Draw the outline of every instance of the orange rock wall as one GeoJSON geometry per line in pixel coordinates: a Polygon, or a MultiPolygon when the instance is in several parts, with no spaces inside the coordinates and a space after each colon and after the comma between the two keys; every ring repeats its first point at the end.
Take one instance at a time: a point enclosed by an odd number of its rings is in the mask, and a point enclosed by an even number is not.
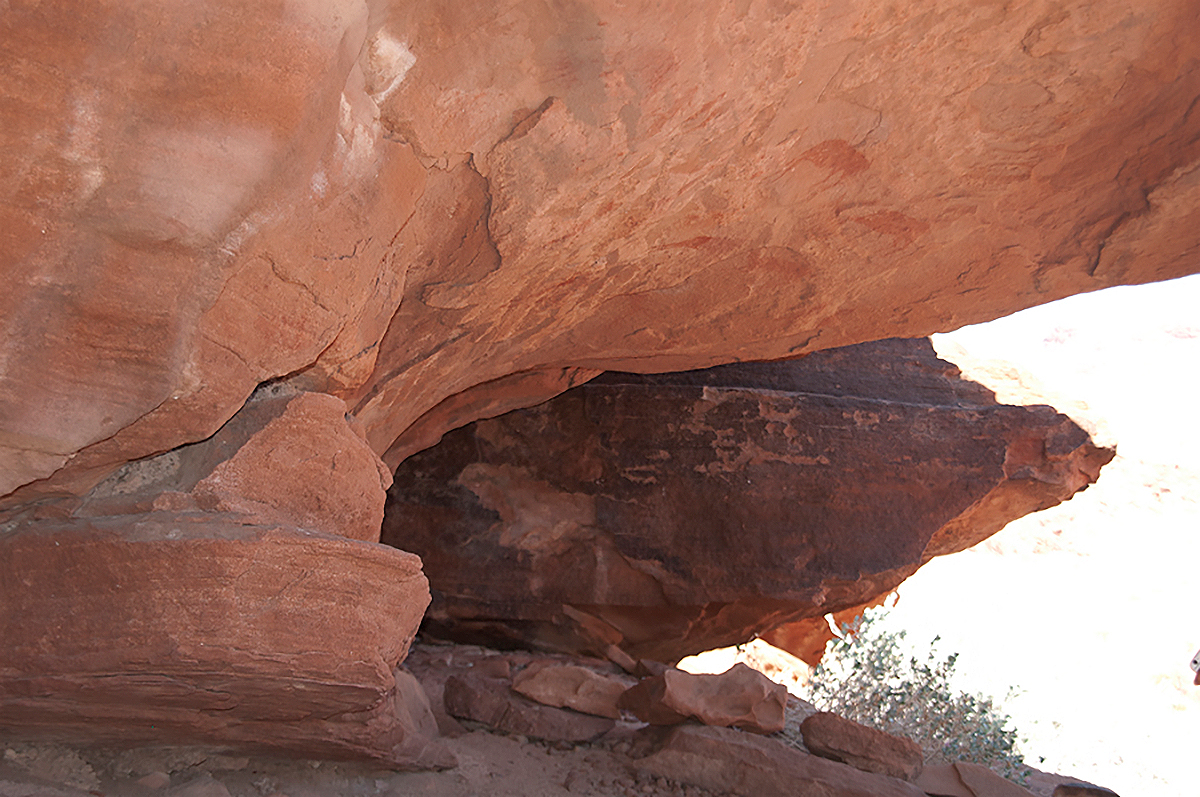
{"type": "Polygon", "coordinates": [[[1105,285],[1170,278],[1197,270],[1200,133],[1200,5],[1194,0],[1068,5],[1041,0],[1014,3],[730,2],[317,2],[250,4],[221,0],[184,7],[91,0],[63,5],[8,0],[0,19],[0,485],[5,507],[84,494],[123,463],[207,437],[235,414],[258,383],[277,378],[345,400],[371,447],[390,467],[458,424],[552,395],[604,369],[679,370],[739,359],[774,358],[876,338],[923,335],[1105,285]]]}

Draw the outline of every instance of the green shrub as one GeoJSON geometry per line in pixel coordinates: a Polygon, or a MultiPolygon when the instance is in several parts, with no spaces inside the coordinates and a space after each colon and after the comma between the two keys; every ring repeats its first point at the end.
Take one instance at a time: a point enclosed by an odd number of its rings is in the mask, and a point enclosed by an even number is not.
{"type": "Polygon", "coordinates": [[[869,611],[853,626],[843,628],[844,637],[831,642],[820,665],[815,670],[808,685],[809,700],[820,709],[881,730],[912,739],[922,747],[927,765],[963,761],[985,765],[1018,783],[1023,783],[1029,771],[1017,749],[1018,739],[1010,718],[992,698],[962,693],[951,686],[958,653],[941,658],[936,648],[938,637],[923,654],[907,643],[905,631],[884,631],[885,609],[869,611]]]}

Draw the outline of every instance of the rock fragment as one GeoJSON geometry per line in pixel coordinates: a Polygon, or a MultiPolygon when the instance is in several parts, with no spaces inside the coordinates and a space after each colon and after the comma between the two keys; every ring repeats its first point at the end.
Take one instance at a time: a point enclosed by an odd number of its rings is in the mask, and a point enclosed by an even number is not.
{"type": "Polygon", "coordinates": [[[536,703],[513,692],[508,681],[471,673],[451,675],[446,681],[443,692],[446,711],[453,717],[480,722],[496,730],[549,741],[580,742],[594,739],[611,730],[615,724],[612,720],[536,703]]]}
{"type": "Polygon", "coordinates": [[[914,783],[929,794],[941,797],[1031,797],[1031,792],[1027,790],[987,768],[977,764],[962,762],[925,767],[914,783]]]}
{"type": "Polygon", "coordinates": [[[862,770],[910,781],[915,780],[921,773],[924,761],[923,751],[914,741],[862,725],[829,712],[819,712],[805,719],[799,726],[805,745],[812,754],[850,765],[862,770]]]}
{"type": "Polygon", "coordinates": [[[614,719],[620,719],[620,710],[617,706],[619,698],[629,687],[628,683],[614,676],[606,676],[582,666],[570,665],[554,665],[539,667],[532,665],[521,672],[513,679],[512,688],[523,695],[545,705],[572,709],[579,712],[614,719]]]}
{"type": "Polygon", "coordinates": [[[671,725],[694,719],[707,725],[738,728],[768,735],[783,730],[787,693],[785,687],[772,681],[743,663],[739,662],[722,674],[693,674],[674,669],[644,679],[621,696],[619,705],[644,721],[656,725],[671,725]]]}

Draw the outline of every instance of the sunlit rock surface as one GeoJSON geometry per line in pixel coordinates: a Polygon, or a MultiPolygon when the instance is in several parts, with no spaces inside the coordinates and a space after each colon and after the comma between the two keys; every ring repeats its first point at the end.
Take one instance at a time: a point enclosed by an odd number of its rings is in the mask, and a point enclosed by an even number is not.
{"type": "MultiPolygon", "coordinates": [[[[211,540],[249,526],[354,538],[370,549],[388,471],[459,426],[547,399],[604,371],[651,373],[791,356],[865,341],[927,334],[1106,285],[1162,279],[1198,271],[1200,23],[1195,1],[987,4],[831,2],[568,3],[335,0],[331,2],[157,4],[0,0],[0,540],[31,534],[46,541],[81,523],[126,529],[198,515],[211,540]],[[266,395],[293,396],[279,414],[262,414],[266,395]]],[[[902,543],[907,564],[866,580],[891,583],[923,556],[951,549],[966,532],[949,524],[902,543]]],[[[0,623],[31,593],[17,576],[1,583],[0,623]]],[[[1035,436],[1006,449],[1036,479],[1043,465],[1035,436]]],[[[187,637],[194,617],[173,614],[174,634],[187,637]]],[[[996,480],[981,508],[1009,501],[996,480]]],[[[89,598],[98,610],[120,600],[102,589],[89,598]]]]}
{"type": "Polygon", "coordinates": [[[1195,2],[1022,4],[704,2],[699,4],[356,2],[141,7],[95,0],[63,6],[12,0],[0,12],[0,273],[0,493],[4,506],[85,492],[123,463],[207,437],[238,411],[257,383],[281,377],[346,400],[374,450],[392,466],[458,424],[548,397],[602,369],[646,372],[704,367],[735,359],[769,359],[872,339],[919,336],[1104,285],[1175,277],[1196,270],[1200,75],[1200,19],[1195,2]]]}

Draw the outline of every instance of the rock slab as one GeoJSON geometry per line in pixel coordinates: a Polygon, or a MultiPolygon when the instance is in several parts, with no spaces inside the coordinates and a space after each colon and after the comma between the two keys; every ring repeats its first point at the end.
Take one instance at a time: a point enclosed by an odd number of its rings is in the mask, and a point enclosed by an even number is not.
{"type": "Polygon", "coordinates": [[[219,515],[152,513],[141,517],[66,520],[0,535],[0,730],[6,737],[95,743],[222,744],[255,750],[316,757],[371,759],[401,767],[449,764],[429,738],[432,716],[418,684],[395,667],[405,657],[429,597],[418,557],[390,548],[328,534],[268,526],[249,526],[219,515]]]}
{"type": "Polygon", "coordinates": [[[768,738],[724,728],[683,725],[671,730],[655,744],[653,751],[635,761],[634,765],[640,770],[714,791],[735,794],[745,797],[792,797],[797,794],[819,794],[825,797],[925,797],[925,792],[908,782],[862,771],[849,766],[807,754],[768,738]]]}
{"type": "Polygon", "coordinates": [[[862,605],[890,591],[931,557],[970,547],[1017,517],[1065,500],[1094,480],[1114,452],[1093,445],[1084,431],[1049,407],[1006,407],[936,357],[929,342],[892,340],[822,352],[787,362],[747,364],[658,376],[608,374],[541,405],[470,425],[447,435],[438,446],[412,456],[395,471],[380,539],[421,556],[434,593],[424,632],[436,637],[500,648],[526,646],[603,655],[615,645],[633,657],[672,661],[707,649],[741,643],[777,626],[862,605]]]}
{"type": "Polygon", "coordinates": [[[806,718],[801,724],[800,729],[805,746],[815,755],[848,764],[862,770],[910,781],[915,781],[923,769],[924,759],[922,748],[911,740],[876,730],[828,712],[820,712],[806,718]]]}
{"type": "Polygon", "coordinates": [[[512,687],[516,692],[545,705],[567,708],[583,713],[614,719],[620,719],[619,699],[629,687],[628,683],[614,676],[601,674],[585,667],[574,665],[551,665],[539,667],[531,665],[514,677],[512,687]]]}
{"type": "Polygon", "coordinates": [[[710,726],[733,727],[762,734],[775,733],[784,730],[787,689],[739,661],[723,674],[691,674],[674,668],[644,679],[621,696],[619,706],[652,725],[675,725],[692,718],[710,726]]]}
{"type": "Polygon", "coordinates": [[[915,336],[984,320],[1076,292],[1194,273],[1200,230],[1191,213],[1200,192],[1196,62],[1186,45],[1200,34],[1190,2],[1097,0],[1080,9],[1045,0],[1009,6],[854,2],[640,4],[507,2],[499,14],[490,0],[341,3],[164,5],[137,15],[109,0],[83,0],[59,7],[11,1],[0,16],[0,252],[3,380],[0,384],[0,500],[5,508],[86,491],[125,463],[206,438],[234,415],[257,385],[281,378],[344,399],[389,467],[457,425],[547,398],[601,370],[686,370],[742,359],[772,359],[894,335],[915,336]]]}
{"type": "Polygon", "coordinates": [[[983,766],[965,762],[955,762],[951,764],[945,764],[926,767],[915,783],[929,794],[941,797],[1031,797],[1031,792],[983,766]]]}
{"type": "Polygon", "coordinates": [[[454,674],[445,681],[444,696],[446,712],[457,718],[477,721],[497,730],[550,741],[579,742],[592,740],[612,729],[615,724],[612,720],[533,702],[514,692],[508,680],[473,674],[454,674]]]}

